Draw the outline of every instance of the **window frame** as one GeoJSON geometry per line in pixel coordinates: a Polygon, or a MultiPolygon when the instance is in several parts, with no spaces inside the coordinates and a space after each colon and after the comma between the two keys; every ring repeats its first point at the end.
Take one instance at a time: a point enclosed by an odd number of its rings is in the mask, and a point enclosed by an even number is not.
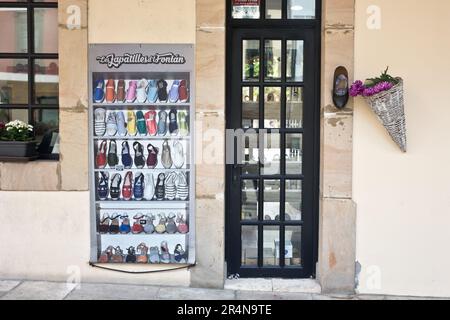
{"type": "Polygon", "coordinates": [[[281,25],[285,27],[308,27],[313,28],[321,26],[322,6],[322,0],[315,0],[315,19],[288,19],[287,14],[287,0],[281,0],[282,4],[281,8],[282,10],[282,15],[281,19],[266,19],[266,0],[260,0],[260,18],[256,19],[236,19],[232,17],[232,4],[233,0],[226,0],[226,8],[227,26],[240,28],[244,27],[269,27],[276,27],[281,25]]]}
{"type": "Polygon", "coordinates": [[[27,9],[27,53],[7,52],[0,52],[0,59],[18,59],[27,60],[28,66],[28,104],[0,104],[0,110],[12,110],[14,109],[27,110],[28,114],[28,123],[34,126],[35,124],[33,113],[36,111],[51,110],[59,110],[59,104],[40,104],[36,103],[36,94],[35,77],[36,73],[34,65],[36,60],[59,60],[59,56],[58,52],[54,53],[35,53],[35,9],[58,9],[58,2],[33,2],[33,0],[28,0],[25,2],[14,2],[10,1],[6,2],[0,2],[0,8],[23,8],[27,9]]]}

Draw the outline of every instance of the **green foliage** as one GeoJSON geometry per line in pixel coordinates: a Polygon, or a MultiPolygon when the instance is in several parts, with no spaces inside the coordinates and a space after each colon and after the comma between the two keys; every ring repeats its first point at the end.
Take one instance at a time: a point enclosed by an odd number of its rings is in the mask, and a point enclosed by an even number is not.
{"type": "Polygon", "coordinates": [[[385,71],[379,76],[381,77],[371,78],[367,79],[365,83],[364,84],[367,88],[373,87],[379,83],[384,82],[389,82],[393,84],[394,85],[398,84],[399,82],[397,79],[388,74],[388,71],[389,67],[387,67],[385,71]]]}

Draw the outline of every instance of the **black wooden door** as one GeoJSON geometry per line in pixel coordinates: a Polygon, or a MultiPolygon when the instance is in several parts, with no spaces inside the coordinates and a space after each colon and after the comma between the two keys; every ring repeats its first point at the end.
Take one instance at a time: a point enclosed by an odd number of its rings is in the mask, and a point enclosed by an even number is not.
{"type": "Polygon", "coordinates": [[[238,274],[242,277],[265,277],[308,278],[314,276],[317,256],[318,184],[319,149],[318,84],[320,58],[315,28],[246,28],[231,29],[229,36],[228,81],[227,130],[234,133],[234,163],[227,164],[227,258],[229,274],[238,274]]]}

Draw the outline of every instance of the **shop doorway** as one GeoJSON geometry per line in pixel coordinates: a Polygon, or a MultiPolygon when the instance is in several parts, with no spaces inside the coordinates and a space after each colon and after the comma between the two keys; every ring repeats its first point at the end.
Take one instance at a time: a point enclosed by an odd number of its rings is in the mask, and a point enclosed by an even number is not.
{"type": "Polygon", "coordinates": [[[320,124],[319,114],[320,72],[320,1],[310,0],[297,1],[297,8],[294,0],[260,1],[231,1],[228,8],[227,64],[227,143],[233,140],[234,149],[227,148],[227,193],[226,254],[228,274],[242,277],[315,278],[315,265],[317,261],[320,124]],[[292,9],[303,9],[302,16],[295,16],[292,9]]]}

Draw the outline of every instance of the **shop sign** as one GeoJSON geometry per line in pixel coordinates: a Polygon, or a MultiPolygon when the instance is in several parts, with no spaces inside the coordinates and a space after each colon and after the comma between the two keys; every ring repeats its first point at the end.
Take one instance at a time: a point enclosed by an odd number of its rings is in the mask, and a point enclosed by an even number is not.
{"type": "Polygon", "coordinates": [[[126,53],[123,55],[117,55],[113,53],[108,54],[103,56],[99,56],[95,59],[101,64],[106,64],[108,68],[119,68],[123,65],[132,65],[139,64],[143,65],[152,64],[156,65],[160,64],[167,65],[181,65],[186,63],[186,58],[178,54],[175,54],[171,52],[161,54],[157,53],[153,55],[145,55],[141,53],[126,53]]]}
{"type": "Polygon", "coordinates": [[[259,19],[260,17],[260,0],[233,0],[233,10],[232,15],[234,19],[259,19]]]}

